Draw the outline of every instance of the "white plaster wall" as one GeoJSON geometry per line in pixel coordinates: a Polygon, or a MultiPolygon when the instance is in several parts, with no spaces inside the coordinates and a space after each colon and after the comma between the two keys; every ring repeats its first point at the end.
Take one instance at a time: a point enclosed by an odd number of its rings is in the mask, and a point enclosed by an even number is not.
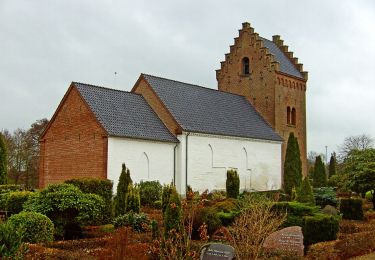
{"type": "MultiPolygon", "coordinates": [[[[276,142],[219,136],[191,133],[188,137],[188,184],[195,190],[203,191],[207,189],[211,190],[216,189],[225,189],[226,175],[227,169],[234,168],[238,171],[240,178],[240,189],[255,190],[272,190],[281,188],[281,142],[276,142]]],[[[186,134],[179,138],[184,146],[181,154],[185,156],[186,134]]],[[[187,171],[182,167],[181,171],[184,179],[187,171]]],[[[186,184],[183,180],[180,184],[186,184]]],[[[180,189],[184,191],[183,185],[180,189]]]]}
{"type": "Polygon", "coordinates": [[[169,183],[173,180],[174,172],[174,151],[175,143],[160,142],[128,138],[108,137],[108,153],[107,178],[114,182],[113,190],[115,193],[123,162],[130,170],[132,181],[138,184],[141,180],[146,181],[158,180],[162,184],[169,183]]]}

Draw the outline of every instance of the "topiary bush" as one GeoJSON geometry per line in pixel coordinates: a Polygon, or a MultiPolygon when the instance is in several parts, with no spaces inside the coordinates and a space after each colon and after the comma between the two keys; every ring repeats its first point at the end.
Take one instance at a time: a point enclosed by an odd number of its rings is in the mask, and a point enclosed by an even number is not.
{"type": "Polygon", "coordinates": [[[7,209],[9,215],[17,214],[23,210],[23,205],[28,199],[32,194],[32,192],[28,191],[18,191],[14,192],[10,192],[7,197],[6,204],[6,211],[7,209]]]}
{"type": "Polygon", "coordinates": [[[53,241],[54,231],[54,226],[51,220],[46,216],[42,214],[35,212],[21,212],[21,213],[13,215],[8,219],[7,223],[13,227],[22,230],[22,242],[35,243],[48,242],[53,241]]]}
{"type": "Polygon", "coordinates": [[[316,205],[320,206],[322,208],[327,205],[330,205],[336,207],[338,203],[338,202],[335,190],[333,187],[321,187],[319,188],[315,188],[313,189],[316,205]]]}
{"type": "Polygon", "coordinates": [[[83,193],[79,188],[71,184],[56,184],[49,186],[45,189],[39,192],[34,193],[24,204],[24,210],[38,212],[45,215],[51,219],[55,227],[55,235],[58,237],[63,237],[65,227],[77,225],[79,226],[84,225],[94,225],[101,221],[102,213],[104,211],[105,207],[103,199],[99,195],[83,193]]]}
{"type": "Polygon", "coordinates": [[[132,227],[134,231],[140,232],[144,232],[148,230],[149,228],[150,221],[147,215],[143,213],[135,213],[131,212],[126,214],[119,216],[114,219],[113,224],[115,228],[119,228],[125,226],[132,227]]]}
{"type": "Polygon", "coordinates": [[[140,198],[140,202],[142,206],[146,206],[153,207],[155,201],[159,201],[161,200],[162,190],[162,185],[158,182],[160,181],[147,181],[143,182],[141,181],[139,185],[140,198]]]}
{"type": "Polygon", "coordinates": [[[226,188],[226,192],[227,198],[234,198],[234,199],[238,198],[239,194],[240,182],[239,176],[236,170],[232,169],[227,171],[226,188]]]}
{"type": "Polygon", "coordinates": [[[364,214],[362,206],[363,204],[362,199],[346,198],[341,198],[340,201],[340,211],[343,215],[343,219],[359,220],[363,220],[364,218],[364,214]]]}
{"type": "Polygon", "coordinates": [[[296,201],[298,202],[311,204],[314,205],[315,203],[315,201],[312,189],[308,178],[306,177],[305,177],[302,182],[301,186],[297,189],[296,197],[296,201]]]}
{"type": "Polygon", "coordinates": [[[306,216],[312,216],[317,213],[319,212],[319,207],[318,207],[297,202],[278,202],[273,205],[272,210],[279,211],[277,212],[287,213],[287,218],[285,222],[284,222],[282,226],[284,227],[297,226],[303,226],[303,217],[306,216]]]}
{"type": "Polygon", "coordinates": [[[113,206],[112,199],[112,193],[113,185],[112,181],[106,179],[90,178],[82,178],[78,179],[73,179],[65,181],[65,183],[74,185],[79,188],[82,192],[87,193],[95,194],[100,196],[103,198],[105,205],[105,209],[102,213],[102,220],[100,224],[110,223],[112,219],[112,210],[113,206]]]}
{"type": "Polygon", "coordinates": [[[22,232],[19,228],[12,226],[7,223],[2,223],[4,224],[0,224],[0,259],[24,259],[24,257],[27,251],[27,247],[22,241],[22,232]]]}
{"type": "Polygon", "coordinates": [[[324,241],[337,240],[337,234],[339,230],[339,222],[340,218],[336,216],[327,215],[323,214],[316,214],[313,216],[307,216],[303,217],[303,223],[302,230],[304,237],[304,245],[307,246],[316,243],[324,241]]]}

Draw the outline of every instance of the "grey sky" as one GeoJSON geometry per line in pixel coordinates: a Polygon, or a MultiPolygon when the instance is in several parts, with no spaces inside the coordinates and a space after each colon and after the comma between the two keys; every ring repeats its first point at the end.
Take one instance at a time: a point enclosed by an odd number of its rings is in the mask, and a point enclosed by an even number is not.
{"type": "Polygon", "coordinates": [[[246,1],[193,1],[136,1],[18,0],[0,0],[0,129],[28,128],[35,120],[45,117],[50,119],[72,80],[121,89],[129,91],[142,72],[214,88],[216,84],[215,73],[241,27],[241,22],[248,21],[262,37],[270,38],[275,34],[279,34],[309,72],[307,96],[308,149],[323,153],[327,144],[329,153],[337,148],[346,136],[367,133],[375,138],[375,83],[375,4],[374,0],[362,1],[325,1],[278,0],[246,1]],[[118,72],[116,80],[113,75],[118,72]]]}

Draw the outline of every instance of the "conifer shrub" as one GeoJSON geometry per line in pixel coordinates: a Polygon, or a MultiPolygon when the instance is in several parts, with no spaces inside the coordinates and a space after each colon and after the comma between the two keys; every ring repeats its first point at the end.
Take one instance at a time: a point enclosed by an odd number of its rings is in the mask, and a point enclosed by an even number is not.
{"type": "Polygon", "coordinates": [[[336,216],[321,214],[316,214],[313,216],[305,216],[303,219],[303,223],[302,230],[304,237],[304,242],[305,246],[324,241],[337,240],[337,234],[339,230],[339,223],[340,217],[336,216]]]}
{"type": "Polygon", "coordinates": [[[222,226],[222,223],[220,217],[224,218],[224,219],[228,220],[228,222],[233,222],[234,218],[231,221],[225,218],[230,216],[223,216],[222,212],[221,214],[213,207],[205,207],[200,209],[199,209],[196,214],[193,224],[193,233],[194,237],[199,237],[197,233],[199,229],[203,224],[207,224],[207,230],[208,234],[212,235],[214,232],[222,226]]]}
{"type": "Polygon", "coordinates": [[[122,166],[122,170],[119,178],[119,182],[118,182],[116,195],[114,200],[115,216],[117,216],[122,215],[126,213],[126,202],[125,202],[128,189],[129,185],[132,184],[132,180],[130,176],[130,171],[123,162],[122,166]]]}
{"type": "Polygon", "coordinates": [[[162,185],[158,182],[160,181],[147,181],[143,182],[141,181],[139,185],[141,206],[145,206],[154,207],[155,200],[156,201],[160,201],[161,200],[162,192],[162,185]]]}
{"type": "Polygon", "coordinates": [[[105,209],[102,213],[102,219],[101,224],[110,223],[112,219],[112,193],[113,185],[112,181],[106,179],[90,178],[80,178],[78,179],[73,179],[65,181],[65,183],[74,185],[79,188],[82,192],[87,193],[95,194],[100,196],[103,198],[105,205],[105,209]]]}
{"type": "Polygon", "coordinates": [[[240,185],[240,181],[239,176],[236,170],[232,169],[227,171],[226,188],[226,192],[227,198],[234,198],[234,199],[238,198],[239,194],[240,185]]]}
{"type": "Polygon", "coordinates": [[[140,209],[140,199],[139,188],[136,186],[131,185],[133,184],[129,184],[129,187],[128,187],[125,199],[125,212],[128,212],[133,211],[131,212],[139,213],[140,209]]]}
{"type": "Polygon", "coordinates": [[[329,205],[336,207],[338,204],[338,202],[335,189],[332,187],[321,187],[319,188],[314,188],[313,191],[315,200],[317,205],[323,208],[324,206],[329,205]]]}
{"type": "Polygon", "coordinates": [[[303,217],[306,216],[312,216],[317,213],[318,213],[320,209],[318,209],[320,208],[315,206],[297,202],[277,202],[272,206],[272,210],[283,213],[287,213],[287,217],[285,221],[282,226],[285,227],[295,226],[299,226],[302,227],[303,225],[303,217]]]}
{"type": "Polygon", "coordinates": [[[30,243],[37,243],[48,242],[53,241],[54,233],[54,226],[51,220],[46,216],[42,214],[35,212],[21,212],[21,213],[13,215],[8,219],[7,223],[13,227],[14,229],[19,228],[22,233],[22,241],[30,243]]]}
{"type": "Polygon", "coordinates": [[[32,194],[32,192],[28,191],[15,191],[17,192],[12,192],[8,194],[6,202],[6,211],[7,209],[9,215],[17,214],[23,210],[23,205],[28,199],[32,194]]]}
{"type": "Polygon", "coordinates": [[[296,201],[298,202],[311,204],[315,204],[315,201],[313,192],[308,178],[306,177],[305,177],[302,182],[301,186],[297,189],[296,196],[296,201]]]}
{"type": "Polygon", "coordinates": [[[178,194],[175,187],[172,186],[171,191],[169,198],[164,214],[164,237],[168,236],[169,231],[173,230],[172,229],[176,230],[176,232],[180,232],[182,227],[181,228],[182,213],[180,196],[178,194]]]}
{"type": "Polygon", "coordinates": [[[169,203],[169,199],[171,194],[173,190],[173,186],[171,185],[165,185],[163,186],[162,195],[162,212],[164,216],[166,210],[169,203]]]}
{"type": "Polygon", "coordinates": [[[27,247],[22,241],[22,232],[19,228],[12,226],[7,223],[0,223],[0,259],[24,259],[24,257],[27,251],[27,247]]]}
{"type": "Polygon", "coordinates": [[[113,224],[115,228],[126,227],[132,227],[134,231],[139,232],[143,232],[147,231],[150,223],[150,221],[147,215],[143,213],[138,213],[130,212],[123,215],[119,216],[114,219],[113,224]]]}
{"type": "Polygon", "coordinates": [[[158,223],[154,218],[151,222],[151,226],[152,238],[154,240],[158,239],[160,236],[160,232],[158,223]]]}
{"type": "Polygon", "coordinates": [[[285,193],[291,196],[293,187],[299,187],[302,181],[302,162],[300,156],[300,151],[299,147],[298,142],[293,133],[290,133],[288,140],[287,148],[286,153],[284,164],[284,187],[285,193]]]}
{"type": "Polygon", "coordinates": [[[362,220],[364,219],[364,215],[363,208],[362,209],[363,204],[362,199],[356,198],[341,198],[340,201],[340,211],[343,215],[343,219],[358,220],[362,220]]]}
{"type": "Polygon", "coordinates": [[[321,156],[317,156],[315,162],[314,166],[313,179],[313,187],[317,188],[319,187],[323,187],[327,186],[327,175],[326,175],[324,163],[322,161],[321,156]]]}

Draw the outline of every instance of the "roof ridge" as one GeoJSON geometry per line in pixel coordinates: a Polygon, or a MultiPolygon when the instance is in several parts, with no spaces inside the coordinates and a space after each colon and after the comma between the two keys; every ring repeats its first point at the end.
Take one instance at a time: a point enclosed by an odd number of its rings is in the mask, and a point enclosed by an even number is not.
{"type": "Polygon", "coordinates": [[[115,91],[125,93],[137,95],[141,95],[140,94],[129,91],[117,89],[106,87],[96,85],[85,83],[73,81],[72,84],[78,84],[87,86],[92,87],[99,88],[101,89],[115,91]]]}
{"type": "Polygon", "coordinates": [[[184,84],[189,85],[196,87],[202,88],[206,90],[214,91],[218,93],[221,93],[233,95],[245,98],[246,100],[246,97],[238,94],[234,93],[227,92],[216,89],[211,88],[202,86],[200,85],[188,83],[181,81],[170,79],[164,77],[156,76],[144,73],[141,74],[143,75],[150,76],[156,78],[162,79],[170,81],[184,84]]]}

